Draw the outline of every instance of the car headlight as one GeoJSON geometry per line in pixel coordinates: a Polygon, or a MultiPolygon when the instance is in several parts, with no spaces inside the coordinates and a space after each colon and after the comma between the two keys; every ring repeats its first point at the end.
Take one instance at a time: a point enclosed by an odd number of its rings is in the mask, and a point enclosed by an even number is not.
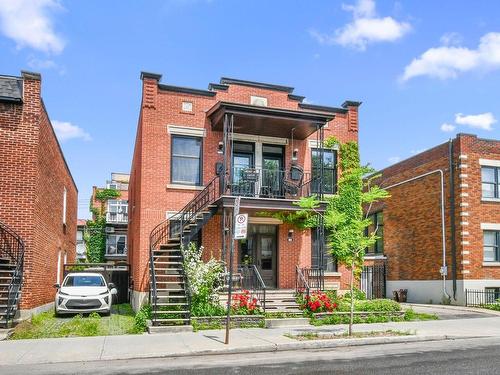
{"type": "Polygon", "coordinates": [[[107,305],[109,302],[109,296],[107,296],[104,298],[104,301],[107,305]]]}
{"type": "Polygon", "coordinates": [[[62,297],[59,297],[58,300],[58,305],[61,305],[64,300],[62,297]]]}
{"type": "Polygon", "coordinates": [[[68,294],[61,291],[59,291],[59,295],[66,295],[64,296],[68,295],[68,294]]]}

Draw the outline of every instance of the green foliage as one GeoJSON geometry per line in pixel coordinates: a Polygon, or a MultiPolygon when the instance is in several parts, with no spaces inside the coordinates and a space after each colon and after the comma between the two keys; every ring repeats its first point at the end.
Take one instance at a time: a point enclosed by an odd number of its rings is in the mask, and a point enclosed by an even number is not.
{"type": "Polygon", "coordinates": [[[481,306],[483,307],[491,310],[500,311],[500,302],[498,302],[494,304],[488,304],[481,306]]]}
{"type": "Polygon", "coordinates": [[[90,211],[93,216],[93,220],[88,220],[86,226],[86,230],[84,234],[84,238],[87,250],[87,260],[91,263],[101,263],[105,262],[105,258],[106,236],[105,232],[106,222],[106,211],[105,209],[107,200],[117,198],[120,196],[120,192],[115,189],[104,189],[96,191],[95,200],[100,201],[100,207],[94,207],[92,200],[90,203],[90,211]]]}
{"type": "Polygon", "coordinates": [[[129,304],[112,305],[112,314],[108,317],[102,317],[97,313],[92,313],[88,315],[79,314],[74,316],[65,316],[60,318],[56,318],[53,312],[46,312],[32,316],[31,321],[25,321],[16,326],[10,339],[33,339],[42,338],[65,337],[90,336],[105,335],[116,335],[137,333],[134,327],[134,314],[129,304]]]}
{"type": "Polygon", "coordinates": [[[220,320],[215,320],[208,323],[204,322],[198,322],[197,320],[193,319],[191,323],[193,327],[193,331],[196,332],[200,330],[205,330],[220,329],[224,328],[220,320]]]}
{"type": "MultiPolygon", "coordinates": [[[[364,292],[361,290],[355,287],[353,289],[353,295],[355,300],[366,300],[366,296],[364,292]]],[[[345,299],[350,299],[350,291],[346,292],[343,297],[345,299]]]]}
{"type": "Polygon", "coordinates": [[[409,309],[405,311],[404,318],[405,321],[415,321],[434,320],[438,320],[439,318],[436,314],[420,313],[415,312],[413,309],[409,309]]]}
{"type": "Polygon", "coordinates": [[[300,207],[302,209],[292,212],[286,212],[282,211],[276,212],[258,212],[257,216],[273,217],[293,226],[301,230],[314,227],[317,225],[317,210],[320,206],[320,202],[315,195],[308,197],[302,197],[298,202],[292,202],[292,204],[300,207]]]}
{"type": "Polygon", "coordinates": [[[395,301],[388,299],[374,299],[372,300],[359,300],[355,301],[355,311],[379,312],[383,311],[386,312],[397,312],[401,311],[401,307],[399,303],[395,301]]]}
{"type": "Polygon", "coordinates": [[[147,304],[144,304],[135,315],[134,320],[134,330],[137,334],[138,333],[146,331],[147,327],[148,320],[151,320],[152,314],[152,309],[151,305],[147,304]]]}

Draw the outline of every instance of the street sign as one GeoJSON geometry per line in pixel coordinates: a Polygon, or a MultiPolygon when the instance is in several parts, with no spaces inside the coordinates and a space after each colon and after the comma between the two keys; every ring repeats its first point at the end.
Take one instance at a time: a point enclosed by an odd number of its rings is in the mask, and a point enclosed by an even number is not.
{"type": "Polygon", "coordinates": [[[234,240],[247,239],[248,214],[239,214],[235,216],[235,217],[234,240]]]}

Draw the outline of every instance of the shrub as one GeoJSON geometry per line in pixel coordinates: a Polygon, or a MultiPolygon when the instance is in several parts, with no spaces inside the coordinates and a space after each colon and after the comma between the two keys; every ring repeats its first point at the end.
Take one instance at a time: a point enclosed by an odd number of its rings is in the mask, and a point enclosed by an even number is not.
{"type": "Polygon", "coordinates": [[[232,296],[231,312],[235,315],[251,315],[258,314],[262,311],[257,306],[257,299],[252,297],[251,296],[249,290],[245,290],[241,293],[237,293],[232,296]]]}
{"type": "Polygon", "coordinates": [[[135,317],[134,329],[136,333],[143,332],[147,329],[147,324],[148,320],[151,320],[152,314],[152,310],[151,305],[147,304],[142,306],[135,316],[135,317]]]}
{"type": "Polygon", "coordinates": [[[300,295],[297,297],[297,301],[301,309],[308,315],[315,313],[326,312],[330,312],[337,308],[337,303],[330,296],[330,295],[324,292],[314,292],[307,296],[300,295]]]}
{"type": "MultiPolygon", "coordinates": [[[[361,290],[357,288],[354,288],[353,293],[355,301],[356,300],[366,300],[366,294],[361,290]]],[[[350,291],[348,291],[348,292],[344,294],[343,298],[346,299],[350,300],[350,291]]]]}

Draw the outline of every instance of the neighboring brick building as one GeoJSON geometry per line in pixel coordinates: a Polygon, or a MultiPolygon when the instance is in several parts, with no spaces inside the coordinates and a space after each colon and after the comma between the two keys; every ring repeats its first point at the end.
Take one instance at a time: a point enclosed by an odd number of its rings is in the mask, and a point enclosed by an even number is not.
{"type": "Polygon", "coordinates": [[[324,128],[324,138],[333,135],[342,142],[358,140],[358,102],[346,101],[341,108],[314,105],[303,103],[303,97],[294,94],[290,87],[225,78],[203,90],[160,84],[161,75],[142,72],[143,90],[129,189],[129,246],[128,259],[131,266],[133,289],[133,305],[136,309],[147,295],[149,288],[149,261],[150,235],[154,227],[173,216],[205,188],[205,204],[210,201],[210,217],[195,239],[205,247],[205,254],[227,260],[228,245],[223,243],[223,211],[234,206],[234,196],[241,195],[241,212],[250,214],[249,239],[241,242],[235,257],[235,264],[249,261],[257,265],[268,287],[273,288],[294,288],[296,279],[296,266],[325,268],[329,287],[340,288],[341,272],[328,254],[320,254],[312,250],[311,231],[299,231],[275,219],[258,215],[260,211],[288,211],[297,209],[293,201],[320,188],[313,181],[323,172],[324,194],[333,193],[336,187],[337,169],[337,149],[320,151],[321,134],[324,128]],[[312,169],[312,157],[317,162],[312,169]],[[216,178],[216,171],[223,177],[216,178]]]}
{"type": "Polygon", "coordinates": [[[456,138],[382,170],[381,186],[388,187],[391,197],[381,205],[372,207],[371,213],[378,213],[378,221],[383,237],[368,255],[369,262],[387,261],[387,294],[390,298],[394,289],[407,288],[409,302],[432,303],[441,303],[443,299],[443,284],[452,304],[465,304],[465,290],[493,291],[500,295],[500,140],[479,139],[476,135],[458,134],[456,138]],[[445,254],[445,265],[443,261],[443,239],[441,213],[441,174],[442,170],[444,180],[445,254]],[[444,265],[447,269],[445,285],[440,271],[444,265]]]}
{"type": "Polygon", "coordinates": [[[128,220],[128,192],[130,175],[125,173],[120,173],[112,172],[111,179],[106,182],[106,188],[93,186],[93,190],[91,200],[94,206],[99,208],[101,203],[95,199],[96,193],[104,189],[116,189],[121,195],[115,199],[110,199],[106,202],[106,206],[104,209],[106,213],[106,242],[105,257],[106,261],[125,261],[127,258],[127,242],[128,220]]]}
{"type": "Polygon", "coordinates": [[[51,124],[41,96],[41,76],[36,73],[22,72],[22,77],[0,76],[0,148],[2,157],[0,163],[0,221],[21,237],[25,245],[22,293],[20,306],[21,314],[25,315],[37,309],[46,309],[52,306],[55,290],[52,285],[61,280],[64,261],[74,261],[77,218],[77,189],[51,124]]]}

